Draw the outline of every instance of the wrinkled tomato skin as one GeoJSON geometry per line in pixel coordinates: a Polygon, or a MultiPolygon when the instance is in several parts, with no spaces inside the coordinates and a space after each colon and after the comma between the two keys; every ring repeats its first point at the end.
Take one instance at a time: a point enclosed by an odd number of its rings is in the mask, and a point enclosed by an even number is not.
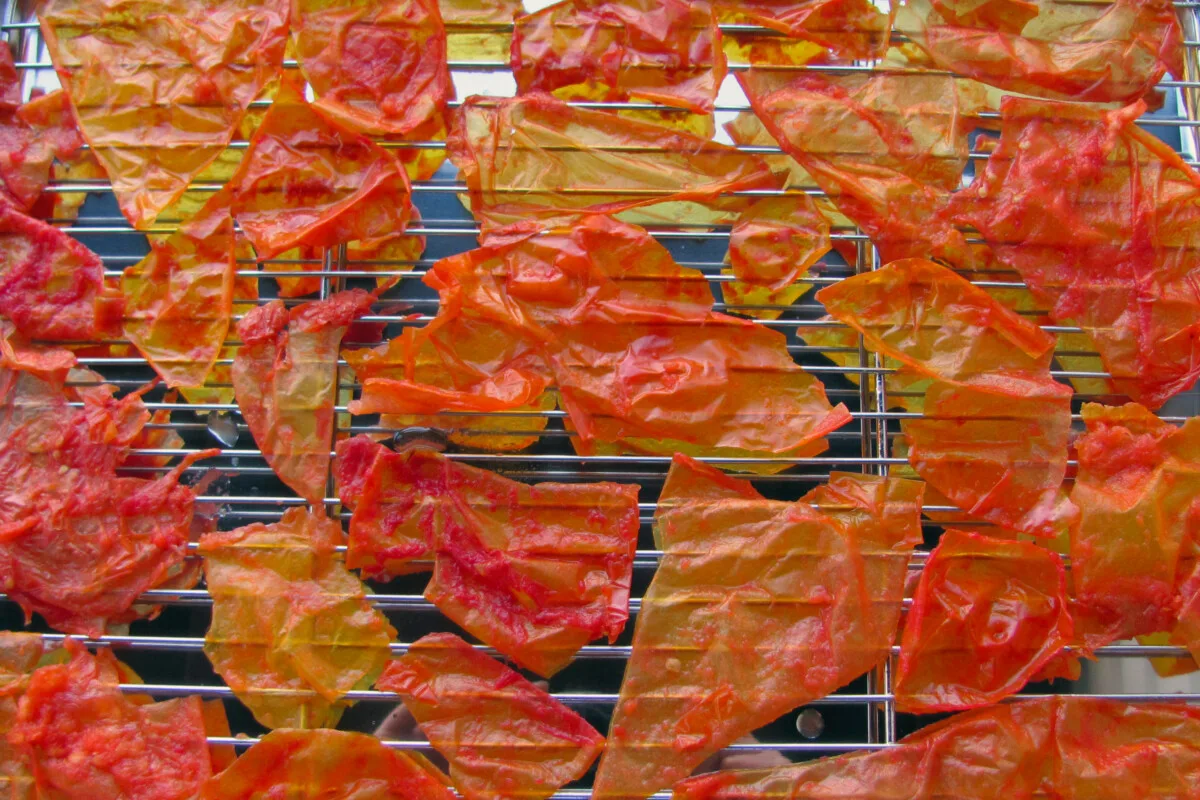
{"type": "Polygon", "coordinates": [[[429,634],[413,644],[406,655],[390,663],[375,688],[398,693],[433,746],[447,758],[455,787],[470,800],[500,800],[505,797],[545,800],[566,784],[581,777],[603,749],[605,739],[581,717],[538,687],[453,634],[429,634]]]}

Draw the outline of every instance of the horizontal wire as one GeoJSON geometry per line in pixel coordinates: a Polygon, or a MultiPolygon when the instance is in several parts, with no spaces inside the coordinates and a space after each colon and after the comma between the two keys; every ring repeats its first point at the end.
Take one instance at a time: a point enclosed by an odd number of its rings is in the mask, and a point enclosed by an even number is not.
{"type": "MultiPolygon", "coordinates": [[[[726,61],[726,70],[731,73],[746,72],[751,70],[805,73],[856,74],[875,74],[886,71],[889,75],[922,77],[937,76],[961,77],[950,71],[918,67],[882,68],[870,65],[847,64],[757,64],[726,61]]],[[[451,71],[474,72],[511,72],[511,62],[478,60],[464,61],[447,59],[447,66],[451,71]]],[[[56,69],[51,61],[16,61],[13,66],[19,70],[46,71],[56,69]]],[[[1161,88],[1200,88],[1200,80],[1186,80],[1164,79],[1156,85],[1161,88]]],[[[294,59],[283,59],[282,66],[286,69],[299,69],[299,63],[294,59]]],[[[693,67],[700,68],[713,65],[696,63],[693,67]]]]}
{"type": "MultiPolygon", "coordinates": [[[[205,640],[201,637],[156,636],[142,635],[104,635],[97,638],[86,639],[86,643],[90,646],[137,650],[158,650],[166,652],[202,652],[205,640]]],[[[1125,658],[1160,657],[1190,657],[1190,652],[1184,647],[1165,645],[1107,645],[1095,649],[1094,653],[1102,657],[1125,658]]],[[[628,660],[633,646],[627,645],[585,645],[576,653],[576,658],[587,660],[628,660]]],[[[412,643],[392,642],[389,649],[393,656],[399,656],[407,653],[412,643]]],[[[57,633],[38,633],[44,642],[59,643],[66,638],[79,638],[57,633]]],[[[472,645],[475,649],[496,657],[504,656],[490,646],[472,645]]],[[[1080,649],[1074,646],[1063,647],[1064,652],[1078,653],[1080,649]]],[[[900,645],[894,645],[889,649],[892,655],[899,655],[900,645]]],[[[682,647],[678,650],[696,649],[682,647]]]]}
{"type": "MultiPolygon", "coordinates": [[[[196,696],[207,699],[229,699],[237,696],[228,686],[172,684],[119,684],[122,693],[158,697],[175,697],[196,696]]],[[[1153,694],[1149,693],[1088,693],[1072,693],[1070,696],[1133,703],[1156,702],[1200,703],[1200,693],[1153,694]]],[[[895,699],[894,693],[885,692],[833,694],[807,702],[796,708],[841,706],[888,702],[895,699]]],[[[547,691],[549,695],[565,705],[615,704],[620,696],[615,693],[567,692],[547,691]]],[[[369,703],[380,702],[399,703],[400,697],[396,693],[377,690],[352,690],[341,696],[344,701],[369,703]]],[[[302,690],[266,690],[245,692],[251,694],[304,697],[318,696],[316,692],[302,690]]],[[[1005,697],[1000,702],[1009,704],[1035,698],[1042,695],[1019,694],[1005,697]]],[[[757,749],[773,749],[775,745],[768,743],[755,743],[757,749]]],[[[681,695],[682,700],[698,695],[681,695]]]]}

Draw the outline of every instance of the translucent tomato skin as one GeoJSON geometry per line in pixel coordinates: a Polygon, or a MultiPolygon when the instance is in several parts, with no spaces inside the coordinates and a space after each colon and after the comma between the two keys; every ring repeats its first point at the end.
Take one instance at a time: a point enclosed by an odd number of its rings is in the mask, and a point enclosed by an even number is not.
{"type": "Polygon", "coordinates": [[[898,362],[906,375],[927,380],[922,417],[902,422],[910,461],[921,477],[965,512],[1007,529],[1047,537],[1066,535],[1078,522],[1079,513],[1062,488],[1067,466],[1071,389],[1055,381],[1048,372],[1055,339],[950,269],[924,259],[902,259],[874,272],[857,276],[821,290],[817,296],[831,316],[861,332],[870,349],[898,362]]]}
{"type": "Polygon", "coordinates": [[[904,627],[895,687],[897,710],[908,712],[954,711],[995,703],[1017,691],[1073,640],[1074,628],[1067,600],[1065,571],[1060,556],[1032,543],[994,538],[956,530],[947,530],[925,564],[904,627]]]}
{"type": "Polygon", "coordinates": [[[795,503],[766,500],[749,483],[677,454],[659,500],[655,529],[656,543],[665,552],[638,613],[632,649],[593,791],[598,797],[643,798],[684,778],[713,753],[794,708],[846,684],[888,657],[898,624],[909,555],[921,538],[919,516],[924,485],[919,482],[839,473],[795,503]]]}
{"type": "Polygon", "coordinates": [[[510,797],[544,800],[568,783],[581,777],[604,748],[604,737],[579,716],[538,687],[453,634],[429,634],[413,644],[406,655],[389,663],[375,688],[398,693],[430,741],[450,762],[450,776],[457,789],[470,800],[497,800],[510,797]]]}
{"type": "Polygon", "coordinates": [[[314,506],[323,503],[334,423],[338,352],[344,334],[354,320],[368,311],[374,297],[363,290],[348,290],[289,309],[279,299],[253,309],[238,323],[237,332],[243,343],[235,355],[231,375],[238,407],[263,455],[281,480],[314,506]]]}
{"type": "Polygon", "coordinates": [[[245,752],[226,770],[212,778],[203,788],[200,800],[276,800],[280,798],[307,800],[451,800],[455,797],[446,777],[420,753],[387,748],[375,737],[366,734],[325,729],[272,731],[245,752]]]}
{"type": "Polygon", "coordinates": [[[413,448],[397,454],[361,435],[339,444],[335,469],[341,494],[354,502],[346,564],[378,579],[428,569],[431,561],[434,572],[424,594],[448,617],[522,666],[548,677],[567,665],[581,646],[601,636],[614,641],[628,620],[632,571],[639,525],[636,484],[543,482],[531,486],[448,458],[427,448],[413,448]]]}
{"type": "Polygon", "coordinates": [[[1171,0],[1118,0],[1110,4],[1080,7],[1063,0],[1011,0],[982,4],[953,0],[907,0],[896,15],[897,29],[911,37],[939,67],[1012,92],[1079,102],[1133,102],[1148,94],[1167,72],[1179,77],[1182,73],[1182,33],[1171,0]]]}
{"type": "Polygon", "coordinates": [[[1200,791],[1200,711],[1187,705],[1166,703],[1140,704],[1073,696],[1049,696],[964,712],[926,727],[886,750],[832,757],[772,770],[723,771],[689,779],[675,786],[673,800],[765,800],[772,797],[837,798],[841,800],[876,800],[880,798],[972,797],[981,800],[1046,797],[1193,797],[1200,791]]]}
{"type": "Polygon", "coordinates": [[[42,33],[83,135],[109,177],[123,213],[135,228],[145,229],[187,190],[188,184],[223,153],[255,98],[281,70],[289,16],[286,0],[178,0],[133,7],[121,0],[97,0],[85,3],[55,0],[38,7],[42,33]]]}

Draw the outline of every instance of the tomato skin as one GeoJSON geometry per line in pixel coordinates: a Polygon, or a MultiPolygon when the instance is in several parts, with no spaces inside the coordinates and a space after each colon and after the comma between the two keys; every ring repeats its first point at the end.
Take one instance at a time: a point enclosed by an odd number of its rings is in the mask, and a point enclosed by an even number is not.
{"type": "Polygon", "coordinates": [[[957,223],[977,229],[1000,266],[1017,272],[1055,323],[1081,327],[1103,362],[1113,393],[1125,395],[1153,410],[1194,384],[1200,374],[1200,295],[1194,280],[1195,263],[1186,244],[1200,233],[1200,175],[1164,144],[1135,123],[1147,108],[1143,100],[1115,110],[1075,103],[1008,97],[1001,103],[1001,137],[984,170],[952,200],[951,213],[957,223]]]}
{"type": "Polygon", "coordinates": [[[281,480],[314,506],[323,502],[335,416],[338,348],[349,325],[368,311],[374,297],[363,290],[348,290],[288,310],[279,299],[253,309],[238,323],[237,330],[243,343],[235,355],[231,375],[238,407],[263,455],[281,480]]]}
{"type": "Polygon", "coordinates": [[[528,485],[461,463],[422,447],[395,453],[362,435],[339,444],[335,470],[342,495],[354,503],[346,565],[381,580],[430,568],[416,560],[433,561],[434,574],[424,593],[450,619],[526,668],[548,677],[567,665],[580,647],[602,635],[612,641],[621,633],[629,615],[629,599],[638,529],[637,485],[609,483],[542,483],[528,485]]]}
{"type": "Polygon", "coordinates": [[[544,800],[564,785],[582,776],[604,747],[604,737],[591,727],[584,719],[514,671],[452,634],[429,634],[413,644],[406,655],[391,662],[375,685],[380,690],[397,692],[433,746],[449,760],[451,781],[468,800],[489,800],[520,797],[544,800]]]}
{"type": "Polygon", "coordinates": [[[244,753],[227,769],[212,778],[204,787],[200,800],[396,800],[452,800],[455,796],[446,777],[420,753],[388,749],[375,737],[367,734],[326,729],[271,731],[244,753]]]}
{"type": "Polygon", "coordinates": [[[733,191],[777,187],[777,181],[761,158],[688,132],[595,110],[574,107],[546,93],[535,93],[508,99],[469,97],[459,107],[447,144],[449,156],[468,188],[472,211],[484,232],[483,240],[498,243],[551,227],[569,227],[573,218],[586,214],[612,214],[640,207],[667,223],[694,221],[698,208],[684,199],[706,205],[733,191]]]}
{"type": "Polygon", "coordinates": [[[873,272],[862,274],[822,289],[817,296],[831,316],[861,332],[868,348],[900,363],[902,374],[927,379],[922,418],[902,421],[911,463],[921,477],[965,512],[1009,530],[1047,537],[1065,535],[1078,524],[1079,511],[1063,491],[1070,426],[1070,388],[1057,383],[1048,372],[1055,339],[949,269],[924,259],[901,259],[873,272]]]}
{"type": "Polygon", "coordinates": [[[431,123],[444,125],[445,106],[454,93],[446,58],[446,33],[437,1],[431,0],[407,0],[385,4],[360,0],[299,0],[293,4],[291,30],[301,70],[317,97],[315,106],[347,126],[364,133],[385,136],[408,134],[431,123]]]}
{"type": "Polygon", "coordinates": [[[0,202],[0,312],[14,324],[18,332],[28,338],[55,341],[87,341],[99,338],[106,326],[101,304],[103,292],[103,266],[98,256],[61,230],[27,216],[6,202],[0,202]]]}
{"type": "Polygon", "coordinates": [[[926,562],[905,623],[895,687],[897,710],[922,713],[961,710],[999,701],[1017,691],[1073,640],[1074,628],[1067,599],[1065,570],[1059,555],[1031,543],[996,538],[948,529],[926,562]]]}
{"type": "Polygon", "coordinates": [[[154,480],[117,476],[116,470],[128,461],[129,449],[144,441],[149,414],[138,393],[114,399],[114,387],[104,385],[75,389],[70,399],[64,386],[66,371],[41,374],[5,369],[0,370],[0,395],[9,411],[0,425],[0,472],[5,490],[0,495],[0,582],[28,615],[38,612],[55,629],[94,637],[103,634],[108,625],[132,621],[146,612],[133,606],[143,591],[169,584],[179,586],[193,519],[194,492],[178,483],[182,473],[193,463],[214,453],[206,450],[189,456],[169,472],[154,480]],[[81,410],[67,405],[72,398],[84,401],[81,410]]]}
{"type": "Polygon", "coordinates": [[[1132,102],[1148,94],[1165,74],[1182,75],[1182,34],[1171,0],[1118,0],[1114,3],[1080,8],[1062,0],[995,0],[985,3],[956,0],[908,0],[896,16],[896,27],[925,51],[935,66],[1012,92],[1079,102],[1132,102]]]}
{"type": "Polygon", "coordinates": [[[335,725],[348,704],[340,699],[348,691],[369,686],[386,664],[395,632],[382,613],[367,602],[365,586],[335,555],[335,548],[345,541],[339,522],[304,508],[289,508],[278,523],[249,525],[230,532],[209,533],[201,538],[199,549],[205,560],[206,581],[213,599],[213,618],[203,647],[215,669],[261,724],[271,728],[335,725]],[[271,694],[270,689],[290,689],[296,694],[271,694]]]}
{"type": "Polygon", "coordinates": [[[716,16],[707,3],[691,3],[684,0],[655,1],[641,0],[573,0],[516,18],[510,61],[520,94],[547,92],[562,100],[623,101],[635,100],[664,104],[702,114],[711,114],[726,68],[716,16]]]}
{"type": "Polygon", "coordinates": [[[964,712],[923,728],[887,750],[827,758],[773,770],[724,771],[690,779],[676,786],[673,800],[759,800],[783,796],[816,800],[876,800],[882,797],[910,800],[938,797],[966,797],[989,800],[1065,797],[1119,798],[1134,797],[1193,797],[1200,789],[1200,756],[1196,755],[1200,732],[1200,713],[1188,705],[1165,703],[1132,704],[1078,696],[1048,696],[964,712]]]}
{"type": "Polygon", "coordinates": [[[987,264],[986,249],[970,245],[948,214],[953,192],[959,188],[969,156],[968,136],[976,124],[975,115],[988,105],[981,88],[945,74],[898,70],[846,74],[752,68],[737,74],[758,123],[741,122],[741,137],[761,126],[807,174],[804,184],[816,183],[844,215],[870,237],[884,263],[903,258],[935,258],[963,269],[978,269],[987,264]]]}
{"type": "Polygon", "coordinates": [[[285,76],[268,112],[253,137],[236,173],[229,179],[231,211],[260,259],[273,258],[294,247],[331,247],[357,241],[360,247],[376,246],[405,231],[411,212],[411,189],[405,169],[389,151],[306,101],[302,88],[285,76]]]}
{"type": "Polygon", "coordinates": [[[187,190],[188,184],[223,153],[254,100],[281,69],[289,17],[287,0],[169,0],[163,3],[130,5],[122,0],[95,0],[81,4],[70,0],[53,0],[38,7],[42,33],[83,135],[110,178],[123,213],[135,228],[145,229],[187,190]],[[146,64],[160,65],[151,71],[146,64]]]}
{"type": "Polygon", "coordinates": [[[440,293],[441,311],[430,327],[432,337],[462,321],[477,323],[511,343],[482,365],[476,352],[458,351],[454,339],[440,338],[444,362],[463,378],[449,392],[441,385],[421,386],[411,360],[413,339],[381,349],[360,360],[363,396],[350,404],[351,413],[412,414],[452,408],[510,409],[531,403],[552,383],[556,386],[578,453],[591,454],[604,451],[731,456],[781,456],[746,468],[777,472],[788,467],[787,457],[814,455],[826,449],[825,435],[850,421],[844,405],[830,406],[822,383],[793,362],[782,334],[745,320],[712,311],[712,294],[699,271],[681,268],[644,229],[595,214],[579,220],[568,229],[536,235],[515,229],[479,249],[437,261],[425,281],[440,293]]]}
{"type": "Polygon", "coordinates": [[[92,656],[74,639],[65,640],[72,659],[67,663],[44,666],[33,673],[18,706],[17,718],[7,737],[31,762],[39,796],[59,800],[184,800],[195,797],[212,772],[201,700],[196,697],[179,698],[156,703],[138,704],[126,697],[116,685],[123,680],[117,660],[105,649],[92,656]]]}
{"type": "Polygon", "coordinates": [[[684,778],[713,753],[798,706],[829,693],[887,659],[899,620],[909,556],[920,539],[920,509],[924,485],[917,481],[838,473],[795,503],[766,500],[749,483],[677,454],[660,498],[655,521],[656,544],[665,552],[638,613],[632,649],[594,789],[597,797],[643,798],[684,778]]]}

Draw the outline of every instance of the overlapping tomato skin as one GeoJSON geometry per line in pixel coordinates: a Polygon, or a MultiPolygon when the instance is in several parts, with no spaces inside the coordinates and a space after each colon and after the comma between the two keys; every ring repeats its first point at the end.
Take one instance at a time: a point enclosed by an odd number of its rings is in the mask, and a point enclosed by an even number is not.
{"type": "Polygon", "coordinates": [[[96,339],[104,331],[109,329],[115,311],[104,294],[102,263],[97,255],[62,231],[30,217],[8,204],[0,201],[0,313],[12,321],[20,333],[29,338],[57,341],[86,341],[96,339]]]}
{"type": "Polygon", "coordinates": [[[38,8],[42,32],[59,77],[69,96],[83,134],[108,174],[124,214],[135,228],[146,228],[228,144],[252,101],[281,68],[289,14],[286,0],[169,0],[165,2],[140,2],[136,0],[99,0],[82,4],[67,0],[51,0],[38,8]]]}
{"type": "Polygon", "coordinates": [[[151,704],[139,704],[126,697],[118,687],[122,677],[117,660],[104,649],[93,656],[74,640],[66,639],[71,658],[68,663],[45,666],[34,672],[20,701],[16,721],[7,738],[31,763],[39,797],[77,800],[188,800],[194,798],[212,772],[201,701],[196,697],[179,698],[151,704]]]}
{"type": "Polygon", "coordinates": [[[1074,101],[1105,102],[1130,102],[1148,94],[1168,70],[1177,78],[1182,77],[1182,35],[1172,0],[1123,0],[1102,4],[1078,4],[1063,0],[1004,0],[982,4],[965,0],[904,0],[896,15],[896,28],[922,47],[936,66],[1012,92],[1074,101]]]}
{"type": "Polygon", "coordinates": [[[201,538],[199,549],[205,560],[206,581],[213,600],[213,618],[203,646],[213,666],[260,723],[270,728],[309,728],[335,725],[347,705],[341,698],[349,690],[368,687],[384,668],[395,632],[383,615],[366,601],[366,587],[335,557],[335,548],[346,541],[338,522],[302,508],[290,508],[278,523],[249,525],[230,532],[210,533],[201,538]]]}
{"type": "Polygon", "coordinates": [[[448,143],[449,153],[469,191],[472,211],[484,229],[484,238],[511,224],[523,224],[525,232],[564,221],[582,213],[610,214],[647,205],[666,209],[665,214],[682,214],[679,221],[685,221],[695,208],[681,208],[676,201],[710,202],[724,192],[775,187],[776,181],[766,164],[756,157],[691,134],[598,111],[573,107],[547,94],[537,93],[504,100],[487,97],[470,97],[460,106],[448,143]]]}
{"type": "Polygon", "coordinates": [[[757,24],[796,38],[812,42],[832,51],[843,59],[865,59],[881,57],[888,46],[890,31],[890,17],[867,0],[714,0],[722,21],[757,24]]]}
{"type": "Polygon", "coordinates": [[[1031,543],[996,538],[957,530],[947,530],[925,564],[904,627],[895,685],[897,710],[912,712],[954,711],[994,703],[1016,692],[1073,640],[1073,624],[1068,608],[1065,571],[1059,555],[1031,543]]]}
{"type": "Polygon", "coordinates": [[[1086,651],[1115,641],[1172,629],[1180,611],[1178,576],[1184,549],[1200,529],[1200,422],[1189,420],[1181,429],[1164,422],[1136,403],[1114,408],[1088,403],[1081,408],[1087,431],[1075,443],[1079,467],[1071,497],[1081,510],[1081,525],[1070,541],[1071,566],[1076,600],[1073,612],[1086,651]]]}
{"type": "Polygon", "coordinates": [[[32,211],[49,180],[52,162],[68,129],[56,126],[52,131],[58,136],[47,138],[26,119],[23,112],[36,101],[22,105],[22,92],[21,77],[14,64],[11,52],[7,47],[0,54],[0,205],[10,205],[27,212],[32,211]]]}
{"type": "Polygon", "coordinates": [[[421,754],[387,748],[377,738],[363,733],[320,729],[316,730],[279,730],[268,733],[249,749],[228,769],[211,779],[203,788],[200,800],[334,800],[452,800],[455,796],[445,776],[421,754]]]}
{"type": "MultiPolygon", "coordinates": [[[[826,447],[824,436],[850,420],[844,406],[830,407],[822,384],[792,361],[781,334],[747,321],[713,312],[707,281],[697,270],[683,269],[643,229],[600,216],[590,216],[565,231],[521,238],[437,261],[425,281],[439,291],[442,307],[435,325],[466,320],[493,328],[528,349],[528,360],[496,363],[497,377],[468,387],[482,394],[477,407],[498,410],[529,404],[552,380],[569,415],[575,449],[584,454],[613,443],[633,451],[780,457],[774,469],[787,468],[787,458],[819,453],[826,447]]],[[[350,405],[352,413],[425,413],[463,405],[428,406],[430,392],[414,397],[406,383],[361,373],[364,395],[350,405]]]]}
{"type": "Polygon", "coordinates": [[[254,309],[238,323],[237,330],[243,343],[234,357],[232,376],[238,407],[265,459],[284,483],[315,506],[323,502],[333,432],[336,395],[338,350],[345,331],[355,319],[368,311],[373,297],[363,290],[349,290],[289,309],[279,299],[254,309]]]}
{"type": "Polygon", "coordinates": [[[520,95],[546,91],[563,100],[616,102],[633,100],[667,105],[700,113],[711,113],[726,68],[716,16],[708,1],[674,0],[565,0],[516,18],[511,51],[511,65],[520,95]]]}
{"type": "Polygon", "coordinates": [[[955,220],[978,229],[1000,264],[1017,271],[1056,322],[1081,326],[1094,342],[1118,392],[1153,409],[1192,385],[1200,374],[1200,292],[1195,285],[1195,247],[1200,238],[1200,176],[1166,145],[1134,124],[1146,107],[1140,102],[1113,111],[1086,105],[1009,97],[1002,102],[1001,138],[985,169],[954,201],[955,220]]]}
{"type": "Polygon", "coordinates": [[[512,670],[450,633],[429,634],[411,645],[406,655],[390,663],[376,684],[377,689],[398,693],[432,745],[448,759],[453,785],[469,800],[497,800],[501,798],[546,799],[566,784],[581,777],[603,749],[605,739],[580,716],[512,670]]]}
{"type": "Polygon", "coordinates": [[[947,208],[952,191],[958,189],[969,152],[967,138],[983,100],[981,93],[950,75],[906,69],[893,69],[890,65],[880,71],[824,74],[814,71],[795,73],[784,70],[754,69],[738,73],[738,79],[760,121],[788,155],[793,156],[844,213],[872,239],[885,262],[902,258],[932,256],[966,268],[981,258],[951,221],[947,208]]]}
{"type": "Polygon", "coordinates": [[[1200,788],[1200,710],[1184,704],[1158,703],[1141,705],[1077,696],[1049,696],[957,714],[906,737],[896,747],[817,760],[773,770],[725,771],[694,777],[676,786],[673,800],[758,800],[785,797],[807,800],[924,800],[928,798],[955,797],[995,800],[1049,797],[1096,798],[1157,797],[1194,797],[1200,788]]]}
{"type": "Polygon", "coordinates": [[[999,303],[987,293],[943,266],[921,259],[904,259],[822,289],[817,295],[830,315],[860,331],[869,349],[899,361],[908,372],[934,380],[926,390],[923,418],[903,421],[903,430],[910,446],[909,460],[923,478],[967,513],[1008,529],[1052,537],[1068,532],[1078,521],[1078,511],[1063,492],[1070,424],[1070,388],[1055,382],[1048,372],[1054,338],[999,303]]]}
{"type": "Polygon", "coordinates": [[[795,503],[765,500],[750,484],[677,454],[658,503],[655,537],[664,554],[639,611],[632,650],[593,791],[599,797],[643,798],[688,776],[707,756],[799,705],[832,692],[887,658],[900,615],[909,555],[921,538],[920,513],[923,484],[914,481],[839,473],[795,503]]]}
{"type": "Polygon", "coordinates": [[[232,315],[236,262],[234,223],[229,213],[229,193],[221,190],[198,213],[164,241],[151,241],[151,252],[137,264],[126,269],[121,283],[125,302],[124,332],[169,386],[202,387],[225,343],[232,315]]]}
{"type": "Polygon", "coordinates": [[[407,133],[434,117],[443,114],[453,91],[446,59],[446,34],[436,0],[410,0],[386,5],[362,0],[293,0],[291,29],[301,70],[317,97],[314,105],[355,130],[378,135],[407,133]]]}
{"type": "MultiPolygon", "coordinates": [[[[8,732],[16,722],[19,699],[28,685],[29,675],[37,666],[44,653],[43,639],[40,634],[23,632],[3,631],[0,635],[0,731],[8,732]]],[[[28,759],[5,737],[0,739],[0,794],[8,800],[36,800],[36,789],[28,759]]]]}
{"type": "Polygon", "coordinates": [[[551,380],[535,347],[486,321],[442,312],[423,328],[407,327],[383,346],[371,349],[347,350],[342,353],[360,381],[371,384],[355,402],[355,413],[409,414],[419,416],[435,415],[443,411],[500,411],[532,405],[544,394],[551,380]]]}
{"type": "Polygon", "coordinates": [[[144,591],[170,580],[180,569],[191,529],[193,492],[178,484],[181,473],[195,460],[213,454],[209,450],[187,457],[172,471],[154,480],[116,476],[149,416],[137,393],[115,400],[111,386],[79,391],[83,409],[70,408],[63,384],[67,373],[36,374],[8,369],[0,371],[0,442],[0,475],[4,489],[0,494],[0,585],[30,615],[36,611],[55,629],[98,637],[109,623],[127,621],[133,601],[144,591]]]}
{"type": "Polygon", "coordinates": [[[637,485],[609,483],[542,483],[529,486],[453,460],[424,447],[394,453],[362,435],[339,443],[335,470],[342,499],[354,505],[347,563],[378,579],[429,568],[412,561],[434,559],[434,575],[424,594],[457,624],[528,668],[548,677],[566,665],[581,646],[603,635],[613,641],[626,623],[638,524],[637,485]]]}
{"type": "Polygon", "coordinates": [[[235,175],[230,180],[233,214],[260,258],[272,258],[296,246],[327,247],[354,241],[372,243],[403,232],[410,216],[411,192],[405,170],[388,151],[306,102],[302,90],[285,76],[235,175]]]}

